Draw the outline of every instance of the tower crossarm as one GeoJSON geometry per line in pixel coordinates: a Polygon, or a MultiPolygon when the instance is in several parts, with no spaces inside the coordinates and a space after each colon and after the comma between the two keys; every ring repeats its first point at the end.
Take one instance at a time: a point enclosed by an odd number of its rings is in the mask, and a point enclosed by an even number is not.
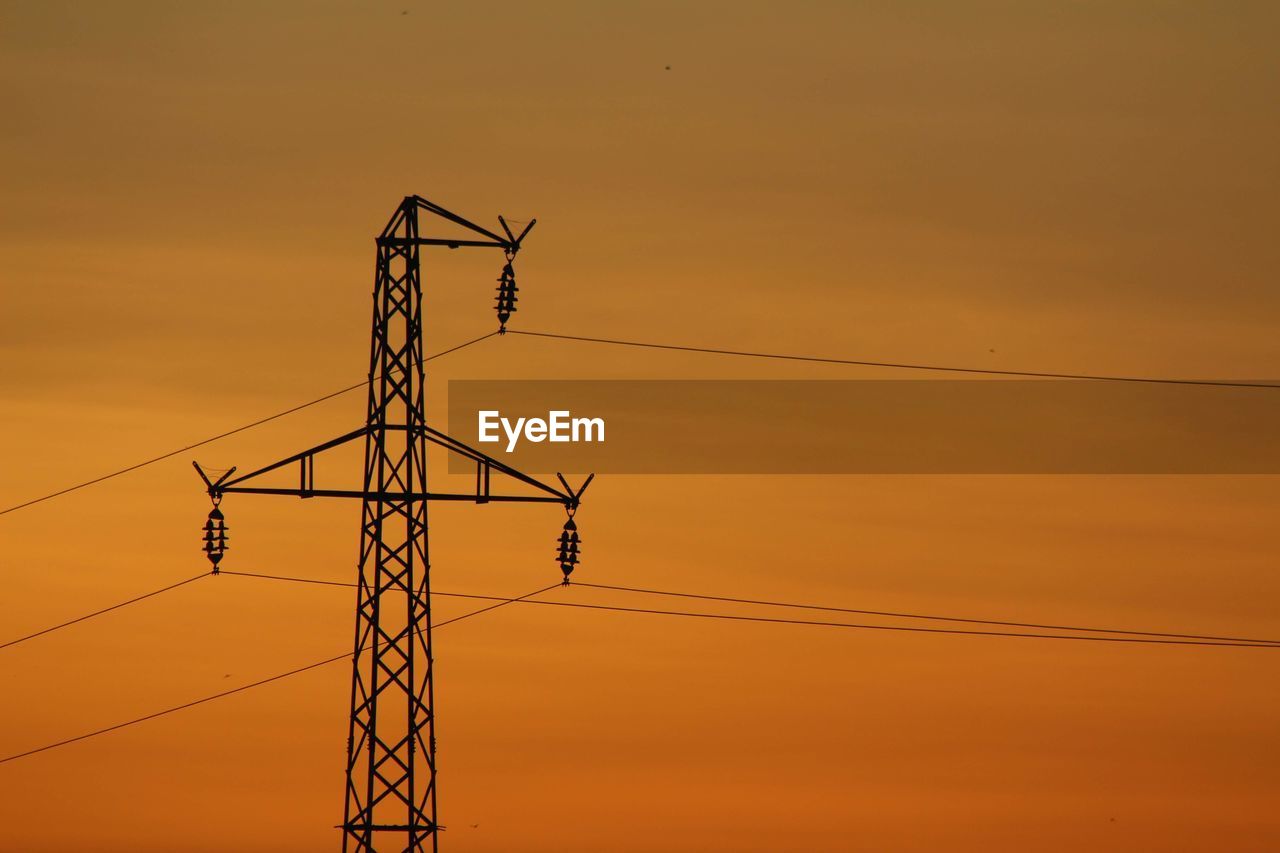
{"type": "MultiPolygon", "coordinates": [[[[477,467],[475,492],[393,491],[368,491],[361,489],[316,488],[313,462],[316,456],[366,436],[369,428],[363,427],[235,478],[216,483],[205,480],[212,497],[235,493],[292,496],[303,498],[323,497],[383,500],[470,501],[478,503],[502,502],[558,503],[568,508],[576,508],[583,491],[572,489],[561,476],[559,488],[522,472],[442,432],[424,425],[415,431],[418,437],[475,462],[477,467]],[[298,467],[299,482],[297,487],[257,485],[252,481],[294,465],[298,467]],[[494,494],[490,487],[494,473],[535,489],[539,494],[494,494]]],[[[386,425],[387,430],[405,430],[403,425],[386,425]]]]}

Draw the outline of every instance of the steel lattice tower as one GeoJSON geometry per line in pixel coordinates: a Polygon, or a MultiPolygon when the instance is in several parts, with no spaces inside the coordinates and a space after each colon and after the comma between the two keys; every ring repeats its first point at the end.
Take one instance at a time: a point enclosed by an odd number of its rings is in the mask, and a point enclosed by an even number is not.
{"type": "Polygon", "coordinates": [[[218,505],[227,492],[358,499],[362,502],[355,628],[342,834],[345,853],[399,850],[414,853],[438,850],[435,737],[427,505],[431,500],[559,503],[571,515],[562,537],[559,562],[566,582],[577,561],[577,533],[571,518],[590,479],[575,490],[558,474],[561,489],[539,481],[426,425],[420,249],[429,246],[498,248],[505,254],[496,307],[501,331],[516,305],[513,262],[533,221],[517,236],[499,216],[505,238],[417,196],[405,197],[377,240],[367,415],[364,427],[234,479],[234,468],[213,481],[196,465],[215,505],[205,529],[205,550],[216,572],[226,546],[226,525],[218,505]],[[313,462],[317,454],[364,438],[362,489],[317,489],[313,462]],[[476,464],[474,493],[428,492],[427,447],[433,443],[476,464]],[[472,233],[466,238],[423,236],[418,227],[422,212],[472,233]],[[296,463],[300,467],[297,487],[243,485],[296,463]],[[490,489],[492,473],[533,488],[534,494],[493,494],[490,489]]]}
{"type": "Polygon", "coordinates": [[[363,504],[343,827],[345,850],[374,850],[374,832],[405,832],[404,850],[436,849],[435,751],[427,530],[425,414],[421,291],[417,205],[406,199],[378,238],[365,445],[363,504]]]}

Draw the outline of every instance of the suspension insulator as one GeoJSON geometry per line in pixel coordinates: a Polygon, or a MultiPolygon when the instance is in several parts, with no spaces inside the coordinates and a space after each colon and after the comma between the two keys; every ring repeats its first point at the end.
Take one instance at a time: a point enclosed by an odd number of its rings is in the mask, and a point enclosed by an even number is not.
{"type": "Polygon", "coordinates": [[[518,300],[514,269],[509,257],[498,280],[497,294],[495,308],[500,324],[500,332],[505,331],[505,326],[511,314],[515,313],[517,309],[515,304],[518,300]]]}
{"type": "Polygon", "coordinates": [[[557,554],[557,559],[564,576],[564,584],[569,584],[569,578],[579,561],[580,545],[581,541],[572,516],[566,522],[559,539],[559,546],[557,554]]]}
{"type": "Polygon", "coordinates": [[[227,533],[228,529],[224,517],[216,503],[208,516],[204,528],[204,551],[212,566],[214,575],[219,572],[218,566],[228,547],[227,542],[228,538],[227,533]]]}

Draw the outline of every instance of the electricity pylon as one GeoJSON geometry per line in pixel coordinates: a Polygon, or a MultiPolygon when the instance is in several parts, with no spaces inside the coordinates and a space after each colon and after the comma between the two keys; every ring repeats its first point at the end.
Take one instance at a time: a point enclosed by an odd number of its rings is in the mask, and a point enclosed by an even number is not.
{"type": "Polygon", "coordinates": [[[577,560],[577,535],[572,518],[590,478],[577,490],[559,476],[560,487],[545,484],[428,426],[425,418],[420,251],[427,246],[500,248],[506,260],[498,281],[497,309],[501,332],[516,303],[513,261],[534,221],[517,236],[499,216],[503,237],[417,196],[406,196],[378,238],[367,416],[364,427],[232,480],[235,468],[213,481],[196,465],[215,505],[205,529],[205,548],[216,574],[226,546],[226,525],[218,504],[226,493],[245,493],[359,499],[362,505],[349,733],[347,743],[345,806],[342,825],[344,851],[437,851],[436,757],[427,505],[432,500],[559,503],[570,516],[564,530],[572,532],[572,551],[561,536],[560,561],[566,584],[577,560]],[[315,486],[314,459],[318,454],[364,438],[363,486],[360,490],[324,489],[315,486]],[[432,493],[427,486],[426,451],[431,443],[476,462],[476,487],[472,493],[432,493]],[[419,214],[442,219],[471,232],[466,239],[424,236],[419,229],[419,214]],[[297,465],[298,486],[285,488],[245,485],[258,477],[297,465]],[[532,488],[532,494],[501,495],[489,491],[494,473],[532,488]]]}

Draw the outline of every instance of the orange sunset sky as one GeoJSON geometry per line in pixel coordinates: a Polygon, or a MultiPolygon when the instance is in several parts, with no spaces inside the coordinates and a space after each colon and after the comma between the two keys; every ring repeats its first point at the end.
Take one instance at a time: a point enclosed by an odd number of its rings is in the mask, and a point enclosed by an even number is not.
{"type": "MultiPolygon", "coordinates": [[[[521,301],[514,328],[822,356],[1032,370],[1242,379],[1280,378],[1280,112],[1279,11],[1266,2],[435,2],[0,2],[0,199],[0,509],[224,431],[361,380],[367,368],[374,239],[403,195],[417,193],[490,226],[497,215],[540,220],[519,258],[521,301]]],[[[442,848],[453,853],[643,851],[1266,851],[1280,848],[1280,734],[1276,651],[979,638],[738,623],[516,605],[440,630],[436,638],[442,848]]],[[[1264,637],[1280,637],[1276,477],[600,476],[581,510],[585,581],[874,609],[1264,637]]],[[[337,849],[350,671],[341,663],[104,736],[0,765],[0,851],[308,851],[337,849]]],[[[352,591],[228,576],[209,579],[0,652],[0,758],[350,650],[352,591]]],[[[357,392],[73,494],[0,516],[0,643],[204,571],[198,535],[209,505],[189,462],[247,470],[362,424],[365,402],[357,392]]],[[[626,349],[506,335],[430,365],[428,418],[442,426],[449,378],[902,378],[892,371],[626,349]]],[[[433,587],[509,597],[556,582],[558,507],[432,505],[433,587]]],[[[346,581],[355,578],[358,505],[235,495],[223,502],[234,540],[226,568],[346,581]]],[[[495,256],[426,251],[427,353],[491,331],[495,256]]],[[[547,598],[646,607],[671,602],[572,587],[547,598]]],[[[437,620],[475,606],[440,598],[437,620]]]]}

